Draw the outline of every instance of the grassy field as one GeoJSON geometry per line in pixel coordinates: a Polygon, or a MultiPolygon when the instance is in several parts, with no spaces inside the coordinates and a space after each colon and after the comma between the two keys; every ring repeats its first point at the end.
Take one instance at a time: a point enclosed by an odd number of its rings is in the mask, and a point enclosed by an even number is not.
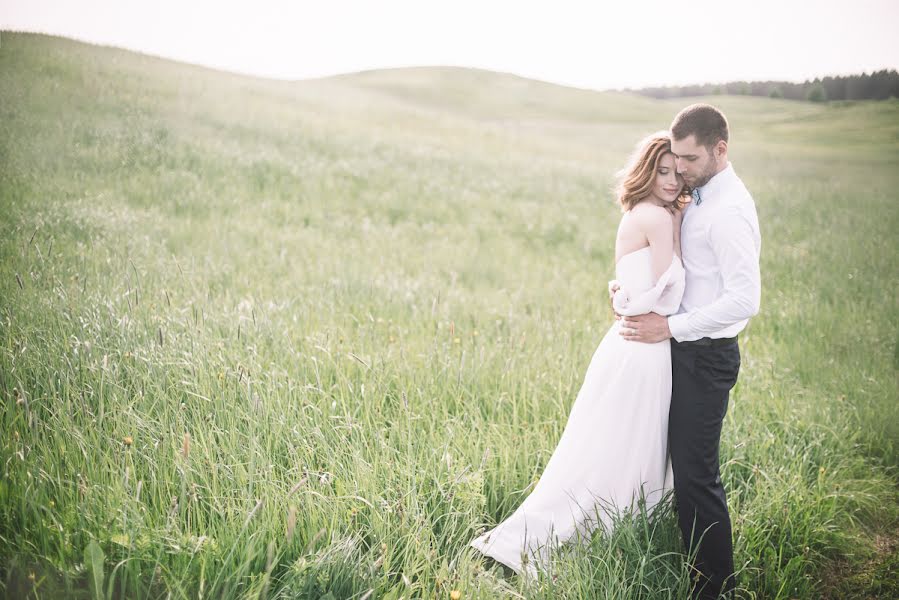
{"type": "MultiPolygon", "coordinates": [[[[674,514],[636,517],[585,547],[562,549],[554,575],[530,587],[485,565],[467,541],[514,511],[537,479],[557,442],[593,351],[612,320],[606,296],[619,210],[612,201],[613,178],[640,136],[665,127],[683,103],[571,89],[497,73],[448,68],[405,69],[291,83],[244,77],[47,36],[2,32],[0,65],[0,594],[10,597],[257,598],[470,598],[683,598],[688,581],[674,514]]],[[[899,280],[899,101],[820,105],[758,98],[715,97],[732,124],[731,159],[757,202],[762,231],[762,308],[742,337],[743,367],[723,426],[722,467],[734,528],[741,598],[886,598],[897,593],[899,504],[899,280]]]]}

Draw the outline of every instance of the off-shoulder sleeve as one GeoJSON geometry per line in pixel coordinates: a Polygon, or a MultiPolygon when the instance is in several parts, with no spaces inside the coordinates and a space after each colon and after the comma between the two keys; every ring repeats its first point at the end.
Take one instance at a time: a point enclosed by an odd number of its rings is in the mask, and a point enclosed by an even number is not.
{"type": "MultiPolygon", "coordinates": [[[[624,316],[631,316],[649,313],[656,310],[663,295],[668,287],[677,282],[677,269],[680,265],[675,258],[653,287],[637,293],[631,291],[618,280],[609,281],[610,292],[613,286],[617,284],[619,288],[614,294],[612,302],[615,312],[624,316]]],[[[674,306],[675,311],[678,306],[674,306]]]]}

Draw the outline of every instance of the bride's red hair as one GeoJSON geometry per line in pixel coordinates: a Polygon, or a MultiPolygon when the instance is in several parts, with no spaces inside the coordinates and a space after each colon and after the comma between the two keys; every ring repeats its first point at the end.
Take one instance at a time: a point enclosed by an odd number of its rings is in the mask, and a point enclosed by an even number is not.
{"type": "MultiPolygon", "coordinates": [[[[627,167],[618,173],[619,180],[616,189],[618,201],[625,213],[649,195],[653,187],[659,163],[663,155],[671,152],[671,139],[668,132],[662,131],[651,135],[641,141],[631,158],[627,167]]],[[[682,190],[681,196],[674,205],[679,209],[684,206],[687,193],[686,185],[682,190]]]]}

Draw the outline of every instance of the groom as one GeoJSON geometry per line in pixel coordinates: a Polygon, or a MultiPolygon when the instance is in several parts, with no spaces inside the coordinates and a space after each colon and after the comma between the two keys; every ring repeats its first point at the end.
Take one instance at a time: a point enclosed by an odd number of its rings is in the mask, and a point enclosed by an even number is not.
{"type": "Polygon", "coordinates": [[[736,381],[741,361],[737,335],[759,310],[760,296],[759,258],[761,242],[755,203],[728,160],[728,125],[725,117],[715,106],[696,104],[684,108],[674,119],[670,129],[677,171],[693,191],[693,200],[685,209],[681,229],[681,249],[686,276],[685,290],[679,312],[666,318],[655,313],[622,318],[621,334],[630,341],[659,342],[671,338],[672,392],[669,419],[669,442],[679,523],[685,544],[691,553],[698,547],[694,575],[694,598],[717,598],[721,592],[731,596],[735,585],[731,524],[719,468],[719,440],[730,392],[736,381]]]}

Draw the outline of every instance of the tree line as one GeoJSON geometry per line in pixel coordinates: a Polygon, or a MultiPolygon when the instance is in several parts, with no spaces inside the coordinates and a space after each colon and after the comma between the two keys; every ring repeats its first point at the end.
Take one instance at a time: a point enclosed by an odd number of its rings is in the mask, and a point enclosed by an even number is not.
{"type": "Polygon", "coordinates": [[[739,81],[720,84],[710,84],[662,87],[651,87],[627,91],[660,99],[707,95],[745,95],[822,102],[832,100],[882,100],[892,98],[899,98],[899,72],[894,69],[885,69],[866,74],[817,78],[799,83],[780,81],[739,81]]]}

